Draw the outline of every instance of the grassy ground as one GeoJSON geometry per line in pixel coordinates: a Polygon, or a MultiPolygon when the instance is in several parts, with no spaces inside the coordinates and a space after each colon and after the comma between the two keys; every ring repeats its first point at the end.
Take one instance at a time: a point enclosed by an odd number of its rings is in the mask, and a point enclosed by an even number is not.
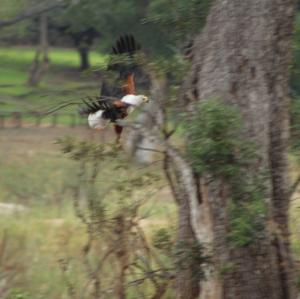
{"type": "MultiPolygon", "coordinates": [[[[60,152],[59,146],[55,142],[58,138],[68,135],[83,139],[100,138],[91,134],[91,131],[83,128],[71,129],[66,128],[48,129],[10,129],[0,130],[0,202],[21,204],[28,208],[27,212],[0,216],[0,253],[3,240],[7,238],[4,265],[17,272],[17,278],[13,285],[13,298],[45,298],[50,299],[67,298],[67,285],[59,266],[59,260],[67,254],[73,261],[79,260],[69,278],[75,282],[82,283],[85,273],[81,273],[80,262],[82,254],[82,248],[86,241],[85,227],[75,215],[73,207],[73,196],[69,188],[76,180],[76,175],[79,169],[77,163],[69,159],[60,152]]],[[[163,187],[143,208],[142,213],[147,217],[142,224],[147,233],[151,236],[153,230],[162,227],[168,227],[176,222],[176,210],[164,181],[159,179],[153,190],[163,187]]],[[[110,163],[102,167],[107,171],[98,177],[99,192],[109,184],[116,176],[116,164],[110,163]]],[[[132,172],[141,173],[145,171],[145,167],[132,165],[132,172]]],[[[149,169],[157,174],[158,169],[149,169]]]]}
{"type": "MultiPolygon", "coordinates": [[[[2,287],[1,272],[14,274],[12,282],[7,282],[8,286],[13,288],[10,299],[29,299],[45,298],[50,299],[67,298],[67,285],[59,265],[59,260],[67,254],[71,259],[80,261],[72,269],[70,279],[80,284],[85,278],[81,266],[82,247],[86,241],[85,228],[75,214],[73,206],[73,194],[70,190],[77,180],[78,164],[64,156],[55,142],[58,138],[67,135],[85,139],[100,138],[102,142],[110,140],[110,133],[100,137],[84,127],[73,129],[63,126],[70,122],[70,117],[59,117],[59,127],[50,129],[42,128],[48,119],[43,119],[41,128],[5,129],[0,131],[0,203],[9,203],[20,204],[27,208],[26,212],[9,215],[0,215],[0,294],[2,287]]],[[[82,73],[78,72],[79,60],[76,51],[65,49],[51,49],[50,54],[51,65],[49,70],[38,87],[33,88],[26,85],[28,70],[35,53],[33,48],[0,48],[0,111],[44,111],[68,100],[78,100],[85,95],[97,95],[99,87],[99,74],[93,71],[103,67],[106,57],[95,52],[91,53],[92,71],[82,73]]],[[[164,187],[142,208],[142,212],[147,218],[141,223],[149,234],[158,227],[166,227],[175,222],[175,208],[168,189],[164,187]]],[[[98,190],[99,192],[116,177],[115,163],[110,163],[104,167],[107,171],[99,178],[98,190]]],[[[145,167],[133,166],[133,173],[143,172],[145,167]]],[[[76,107],[71,107],[63,112],[76,112],[76,107]]],[[[160,188],[166,182],[159,180],[156,187],[160,188]]],[[[24,122],[31,122],[35,119],[27,118],[24,122]]]]}
{"type": "MultiPolygon", "coordinates": [[[[2,270],[17,273],[12,284],[13,294],[10,299],[59,299],[67,298],[67,284],[59,267],[59,260],[67,253],[72,259],[81,261],[82,247],[86,240],[85,228],[75,215],[73,207],[73,196],[69,188],[76,180],[78,165],[61,153],[59,147],[55,142],[58,138],[67,135],[89,139],[99,137],[83,127],[74,129],[64,127],[70,120],[61,118],[59,127],[55,129],[35,128],[0,130],[0,203],[12,203],[24,205],[28,210],[24,213],[9,215],[0,215],[0,279],[2,270]]],[[[83,96],[97,94],[99,78],[95,72],[80,73],[77,69],[79,64],[77,53],[71,50],[61,49],[50,49],[51,68],[38,88],[31,88],[26,85],[27,73],[35,50],[31,48],[0,48],[0,111],[19,111],[36,110],[43,111],[52,107],[63,101],[78,99],[83,96]]],[[[156,228],[173,226],[176,220],[176,209],[170,195],[168,188],[164,187],[143,208],[142,213],[148,216],[142,223],[149,237],[156,228]]],[[[296,258],[300,261],[300,194],[296,193],[292,202],[291,213],[292,247],[296,258]]],[[[105,165],[106,171],[99,181],[99,190],[117,176],[116,164],[105,165]]],[[[105,62],[105,56],[92,52],[91,61],[94,68],[102,67],[105,62]]],[[[71,272],[71,279],[79,283],[83,279],[80,267],[75,265],[71,272]]],[[[291,157],[291,174],[295,178],[298,171],[298,162],[291,157]]],[[[143,167],[133,165],[132,172],[144,172],[143,167]]],[[[155,186],[156,190],[166,184],[161,178],[155,186]]],[[[149,170],[156,174],[159,169],[155,168],[149,170]]],[[[75,111],[73,107],[65,111],[75,111]]],[[[102,137],[101,141],[109,141],[102,137]]]]}

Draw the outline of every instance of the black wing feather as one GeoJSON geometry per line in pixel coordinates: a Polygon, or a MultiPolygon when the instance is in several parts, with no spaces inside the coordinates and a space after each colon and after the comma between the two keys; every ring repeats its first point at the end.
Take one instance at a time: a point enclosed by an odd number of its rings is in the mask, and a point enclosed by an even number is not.
{"type": "Polygon", "coordinates": [[[107,118],[111,119],[111,121],[115,121],[116,119],[125,117],[127,114],[127,107],[116,107],[113,103],[118,99],[112,98],[102,97],[98,97],[90,98],[92,97],[88,97],[84,99],[82,99],[82,101],[84,105],[79,108],[79,113],[82,115],[89,115],[90,113],[94,113],[100,110],[104,110],[104,117],[107,118]]]}
{"type": "Polygon", "coordinates": [[[112,48],[112,54],[116,56],[124,55],[128,57],[128,63],[116,62],[113,56],[106,70],[115,72],[119,74],[119,79],[118,77],[119,82],[112,84],[108,81],[104,79],[100,91],[100,95],[112,96],[114,97],[121,98],[124,96],[124,92],[122,88],[123,83],[129,74],[138,72],[138,66],[134,60],[134,54],[141,49],[141,45],[136,42],[134,37],[130,34],[125,34],[127,35],[120,36],[112,48]]]}
{"type": "Polygon", "coordinates": [[[79,109],[79,113],[82,115],[89,115],[90,113],[94,113],[100,110],[104,110],[103,117],[109,120],[110,118],[111,122],[115,122],[117,119],[121,119],[127,116],[127,106],[123,107],[114,107],[113,102],[117,99],[112,99],[97,97],[93,98],[89,97],[85,99],[82,99],[84,106],[79,109]]]}
{"type": "Polygon", "coordinates": [[[112,53],[116,55],[129,54],[129,56],[131,56],[139,50],[141,49],[141,48],[140,44],[136,42],[133,36],[134,35],[123,35],[125,36],[120,36],[118,40],[116,42],[115,46],[112,47],[112,53]]]}
{"type": "Polygon", "coordinates": [[[96,97],[94,98],[88,97],[83,99],[82,100],[84,105],[79,108],[79,113],[82,115],[88,115],[88,114],[97,112],[99,110],[103,110],[105,111],[113,108],[112,100],[106,98],[96,97]]]}

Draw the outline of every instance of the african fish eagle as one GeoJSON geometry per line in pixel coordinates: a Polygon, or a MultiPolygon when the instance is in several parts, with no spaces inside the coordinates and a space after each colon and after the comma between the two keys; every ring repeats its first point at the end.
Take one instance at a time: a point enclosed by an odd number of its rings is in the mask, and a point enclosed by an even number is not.
{"type": "Polygon", "coordinates": [[[118,82],[122,82],[111,86],[105,80],[103,83],[100,92],[100,96],[93,100],[94,99],[83,100],[85,105],[80,111],[80,114],[88,116],[88,125],[94,129],[104,129],[109,123],[113,123],[116,135],[116,140],[119,144],[123,129],[124,128],[117,123],[118,120],[126,118],[136,107],[148,102],[148,98],[144,95],[136,95],[134,74],[136,66],[133,62],[134,58],[133,55],[141,48],[136,42],[132,35],[126,35],[120,37],[117,41],[115,47],[112,48],[113,56],[126,56],[132,63],[112,62],[108,64],[108,70],[115,71],[119,74],[118,82]]]}

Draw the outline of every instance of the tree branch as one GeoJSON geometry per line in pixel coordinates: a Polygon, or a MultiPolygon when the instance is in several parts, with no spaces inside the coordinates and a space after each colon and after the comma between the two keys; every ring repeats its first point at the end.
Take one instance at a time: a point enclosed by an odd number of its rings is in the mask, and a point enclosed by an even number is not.
{"type": "Polygon", "coordinates": [[[169,183],[170,188],[174,198],[177,204],[179,204],[179,195],[178,190],[176,186],[176,184],[173,180],[172,175],[170,168],[170,161],[168,156],[166,152],[163,165],[164,172],[167,179],[169,183]]]}
{"type": "Polygon", "coordinates": [[[158,150],[149,148],[141,147],[137,147],[138,150],[141,150],[154,152],[162,154],[163,154],[166,152],[158,150]]]}
{"type": "Polygon", "coordinates": [[[289,199],[291,199],[293,195],[296,191],[300,183],[300,175],[299,175],[295,182],[293,184],[290,189],[289,195],[289,199]]]}
{"type": "MultiPolygon", "coordinates": [[[[199,222],[198,220],[201,215],[199,208],[198,210],[199,205],[198,192],[193,170],[189,164],[184,158],[179,151],[170,144],[160,136],[159,136],[158,132],[153,130],[153,128],[148,128],[140,123],[132,123],[121,120],[118,120],[117,123],[121,126],[130,128],[137,131],[148,139],[154,141],[161,146],[162,151],[165,151],[165,153],[178,170],[184,187],[188,194],[191,211],[192,218],[192,225],[195,232],[200,232],[202,230],[198,228],[199,222]]],[[[201,235],[200,234],[197,236],[198,240],[201,240],[201,235]]]]}
{"type": "Polygon", "coordinates": [[[55,9],[62,8],[66,7],[67,5],[64,0],[59,0],[59,1],[50,5],[44,6],[30,10],[24,12],[17,16],[7,20],[0,20],[0,28],[16,24],[17,23],[29,18],[34,17],[43,13],[45,13],[55,9]]]}

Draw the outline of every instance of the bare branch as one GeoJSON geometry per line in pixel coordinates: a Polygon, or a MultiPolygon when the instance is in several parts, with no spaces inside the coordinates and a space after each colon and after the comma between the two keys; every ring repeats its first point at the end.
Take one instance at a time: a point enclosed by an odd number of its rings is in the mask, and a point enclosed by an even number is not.
{"type": "Polygon", "coordinates": [[[173,196],[178,205],[179,202],[178,197],[179,199],[179,195],[178,190],[176,186],[176,183],[173,181],[172,174],[170,167],[170,160],[167,154],[165,154],[164,162],[163,165],[163,169],[166,177],[169,183],[169,185],[171,189],[173,196]]]}
{"type": "MultiPolygon", "coordinates": [[[[166,140],[160,137],[157,131],[153,130],[153,128],[148,128],[140,123],[132,123],[121,121],[117,121],[121,126],[128,127],[139,132],[142,135],[149,139],[154,141],[161,146],[162,149],[178,170],[182,183],[185,189],[188,190],[189,198],[189,203],[191,207],[192,219],[192,224],[194,231],[200,231],[198,225],[199,225],[198,218],[202,216],[198,209],[199,203],[197,185],[195,179],[194,173],[191,167],[188,162],[184,158],[182,154],[166,140]]],[[[200,236],[198,236],[200,240],[200,236]]]]}
{"type": "Polygon", "coordinates": [[[31,18],[44,13],[51,11],[55,9],[61,8],[65,8],[67,5],[67,4],[64,0],[60,0],[50,5],[43,6],[30,10],[24,12],[17,16],[7,20],[0,20],[0,28],[8,26],[13,25],[26,19],[31,18]]]}
{"type": "Polygon", "coordinates": [[[66,283],[67,287],[67,291],[70,298],[76,298],[76,290],[75,286],[71,280],[69,278],[68,271],[70,264],[70,259],[68,258],[60,258],[59,260],[58,258],[58,263],[62,272],[64,282],[66,283]]]}
{"type": "Polygon", "coordinates": [[[73,193],[74,191],[73,204],[76,215],[85,225],[89,226],[89,221],[86,216],[84,212],[81,210],[79,202],[80,200],[80,187],[85,178],[86,172],[86,167],[85,162],[81,162],[81,165],[80,170],[78,174],[78,178],[80,183],[75,186],[74,185],[73,193]]]}
{"type": "Polygon", "coordinates": [[[154,149],[141,147],[137,147],[137,149],[141,150],[154,152],[162,154],[164,154],[164,151],[162,151],[154,149]]]}
{"type": "Polygon", "coordinates": [[[291,199],[294,194],[296,191],[300,183],[300,174],[294,183],[291,187],[290,189],[289,198],[291,199]]]}

